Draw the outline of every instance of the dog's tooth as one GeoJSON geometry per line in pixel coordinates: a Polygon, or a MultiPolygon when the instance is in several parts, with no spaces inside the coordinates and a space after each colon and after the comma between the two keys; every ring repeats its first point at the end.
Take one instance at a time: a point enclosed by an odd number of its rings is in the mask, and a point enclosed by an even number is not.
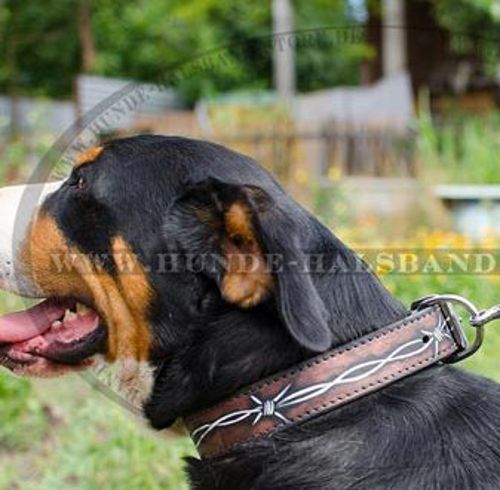
{"type": "Polygon", "coordinates": [[[90,308],[83,304],[78,302],[76,305],[76,311],[79,316],[84,316],[90,312],[91,311],[90,308]]]}
{"type": "Polygon", "coordinates": [[[77,318],[77,314],[68,309],[66,309],[65,314],[63,319],[63,323],[66,322],[68,322],[76,319],[77,318]]]}
{"type": "Polygon", "coordinates": [[[63,326],[63,322],[62,322],[58,320],[54,322],[53,322],[51,326],[52,326],[53,329],[57,329],[63,326]]]}

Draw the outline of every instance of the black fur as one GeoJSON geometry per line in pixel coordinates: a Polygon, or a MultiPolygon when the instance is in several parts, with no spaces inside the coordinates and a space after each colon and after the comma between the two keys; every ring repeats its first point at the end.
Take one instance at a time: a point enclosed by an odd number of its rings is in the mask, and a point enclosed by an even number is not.
{"type": "MultiPolygon", "coordinates": [[[[155,388],[144,410],[154,428],[163,429],[176,419],[230,395],[240,388],[309,357],[318,351],[339,345],[402,318],[407,313],[352,252],[313,217],[290,198],[264,169],[251,159],[211,143],[171,137],[143,136],[110,142],[96,163],[75,170],[66,188],[53,196],[46,208],[56,216],[63,231],[84,251],[107,253],[112,235],[123,234],[148,268],[156,296],[150,314],[154,343],[150,358],[156,369],[155,388]],[[284,258],[285,270],[275,275],[275,293],[255,308],[243,309],[224,301],[220,292],[221,264],[211,269],[202,264],[198,271],[188,270],[188,260],[200,261],[204,254],[221,253],[221,213],[230,203],[240,200],[250,207],[259,242],[266,253],[279,254],[284,258]],[[325,271],[312,274],[301,273],[308,253],[325,256],[325,271]],[[84,173],[89,188],[81,195],[73,184],[84,173]],[[79,234],[74,228],[74,217],[95,233],[79,234]],[[176,272],[164,272],[173,256],[180,264],[176,272]],[[211,220],[203,221],[196,212],[201,209],[211,220]]],[[[292,427],[214,460],[189,459],[188,471],[192,487],[196,489],[494,489],[500,488],[500,392],[494,383],[450,367],[434,367],[302,425],[292,427]]]]}

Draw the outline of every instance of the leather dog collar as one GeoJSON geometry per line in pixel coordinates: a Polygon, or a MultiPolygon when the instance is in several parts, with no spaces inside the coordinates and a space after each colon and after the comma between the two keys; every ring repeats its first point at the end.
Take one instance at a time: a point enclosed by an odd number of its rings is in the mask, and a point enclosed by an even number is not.
{"type": "Polygon", "coordinates": [[[404,319],[311,359],[288,370],[251,385],[236,395],[216,405],[187,417],[185,422],[202,458],[218,456],[258,438],[266,437],[290,425],[308,420],[324,412],[334,409],[442,361],[452,360],[452,356],[464,350],[466,342],[459,321],[446,304],[437,304],[421,311],[413,312],[404,319]]]}

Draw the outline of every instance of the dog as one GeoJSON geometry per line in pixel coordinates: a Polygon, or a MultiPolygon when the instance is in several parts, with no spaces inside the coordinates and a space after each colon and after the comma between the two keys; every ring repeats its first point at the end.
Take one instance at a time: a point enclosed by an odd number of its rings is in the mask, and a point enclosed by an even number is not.
{"type": "MultiPolygon", "coordinates": [[[[27,311],[7,315],[0,319],[0,363],[21,376],[55,376],[91,367],[97,357],[122,367],[122,378],[153,428],[161,431],[191,413],[209,407],[257,381],[407,317],[408,310],[384,288],[377,278],[348,247],[299,204],[255,160],[213,143],[178,137],[144,135],[107,142],[80,155],[67,180],[46,185],[22,205],[27,188],[21,185],[0,191],[0,288],[31,298],[45,298],[40,304],[27,311]],[[282,273],[269,267],[268,256],[276,256],[296,266],[282,273]],[[322,256],[325,262],[321,271],[304,272],[309,256],[322,256]],[[340,273],[336,265],[341,262],[356,273],[340,273]],[[251,259],[238,264],[231,258],[241,256],[251,259]]],[[[188,458],[187,471],[192,489],[500,489],[500,391],[495,383],[447,365],[435,365],[355,401],[212,458],[188,458]]]]}

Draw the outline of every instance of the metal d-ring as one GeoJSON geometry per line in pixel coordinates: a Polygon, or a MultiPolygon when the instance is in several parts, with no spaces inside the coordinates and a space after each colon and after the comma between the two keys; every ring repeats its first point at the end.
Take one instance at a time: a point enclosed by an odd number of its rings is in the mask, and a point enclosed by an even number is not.
{"type": "Polygon", "coordinates": [[[451,294],[436,294],[424,297],[412,304],[412,308],[417,310],[435,305],[440,305],[447,317],[447,320],[453,323],[454,329],[458,337],[457,341],[463,346],[463,349],[445,361],[447,363],[454,363],[462,360],[474,354],[481,346],[484,339],[484,325],[489,322],[500,317],[500,304],[488,310],[483,310],[479,311],[473,303],[459,295],[451,294]],[[460,320],[452,308],[453,305],[458,305],[465,309],[470,315],[469,323],[475,330],[475,337],[472,343],[468,342],[463,332],[460,320]]]}

